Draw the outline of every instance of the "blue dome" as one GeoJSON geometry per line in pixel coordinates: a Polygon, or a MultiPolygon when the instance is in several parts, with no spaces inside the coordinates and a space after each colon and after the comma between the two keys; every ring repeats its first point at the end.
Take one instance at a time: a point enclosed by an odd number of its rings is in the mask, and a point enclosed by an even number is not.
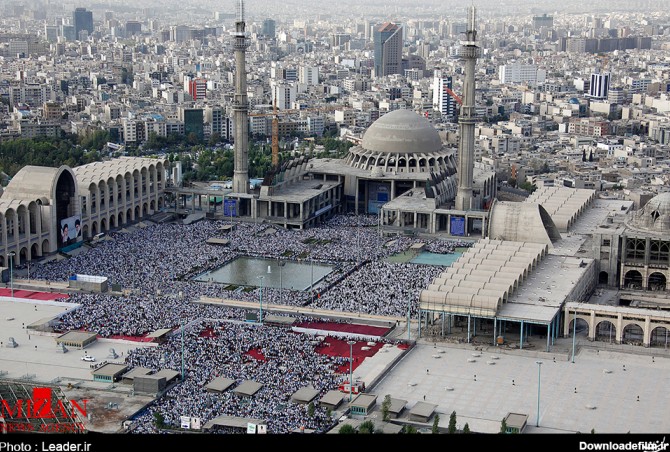
{"type": "Polygon", "coordinates": [[[578,105],[579,104],[579,100],[576,98],[574,97],[569,99],[569,103],[578,105]]]}

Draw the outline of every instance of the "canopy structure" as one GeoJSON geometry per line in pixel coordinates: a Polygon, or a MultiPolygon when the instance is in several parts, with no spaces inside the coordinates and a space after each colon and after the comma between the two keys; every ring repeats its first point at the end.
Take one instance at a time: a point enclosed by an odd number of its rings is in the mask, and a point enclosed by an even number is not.
{"type": "Polygon", "coordinates": [[[541,205],[547,212],[560,232],[567,232],[576,220],[596,197],[596,191],[589,189],[579,189],[564,187],[544,187],[537,190],[525,200],[525,203],[536,203],[541,205]]]}
{"type": "Polygon", "coordinates": [[[426,289],[421,291],[419,299],[421,310],[440,311],[463,315],[473,315],[485,317],[494,317],[502,306],[518,288],[548,251],[548,246],[543,244],[482,239],[462,254],[460,258],[435,279],[426,289]]]}

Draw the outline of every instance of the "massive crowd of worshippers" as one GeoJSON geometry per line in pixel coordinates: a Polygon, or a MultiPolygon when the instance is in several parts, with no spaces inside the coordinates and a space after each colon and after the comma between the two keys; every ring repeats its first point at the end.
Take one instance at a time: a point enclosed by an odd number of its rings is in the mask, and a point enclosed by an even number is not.
{"type": "MultiPolygon", "coordinates": [[[[291,401],[291,396],[300,389],[310,386],[319,392],[319,398],[339,384],[335,370],[349,360],[345,358],[316,353],[313,338],[304,334],[286,334],[285,327],[265,327],[241,322],[209,320],[192,324],[186,329],[183,345],[185,380],[171,389],[166,396],[158,399],[133,420],[133,433],[154,433],[158,431],[155,421],[157,412],[166,425],[180,426],[180,416],[197,417],[203,426],[218,417],[229,416],[267,421],[268,433],[289,433],[302,427],[322,432],[332,427],[334,420],[324,407],[316,406],[310,415],[308,405],[291,401]],[[261,388],[250,397],[237,396],[233,391],[238,384],[250,380],[259,384],[261,388]],[[205,386],[219,376],[236,381],[230,388],[221,392],[209,392],[205,386]],[[204,337],[200,334],[206,328],[214,333],[204,337]],[[249,355],[248,350],[254,350],[257,354],[249,355]]],[[[127,364],[157,370],[167,368],[181,370],[182,356],[181,335],[174,335],[160,348],[153,347],[139,348],[129,352],[127,364]]],[[[229,432],[240,433],[240,429],[220,428],[212,430],[220,433],[229,432]]]]}
{"type": "MultiPolygon", "coordinates": [[[[338,215],[321,226],[304,230],[286,230],[263,224],[237,222],[229,232],[222,231],[228,221],[203,221],[192,224],[154,224],[128,232],[110,232],[110,240],[100,241],[87,250],[60,261],[52,261],[31,268],[30,278],[61,282],[73,274],[104,276],[124,289],[125,295],[79,293],[71,295],[69,301],[81,306],[63,315],[56,326],[59,331],[82,329],[98,332],[101,336],[142,336],[158,329],[197,324],[203,319],[227,319],[216,339],[193,336],[187,343],[187,378],[161,398],[136,421],[137,432],[155,431],[153,412],[160,412],[168,425],[177,426],[181,415],[196,415],[206,420],[222,415],[267,419],[270,431],[287,432],[301,426],[319,431],[332,421],[322,409],[309,417],[304,406],[287,402],[286,397],[307,384],[324,391],[338,386],[330,369],[339,359],[312,353],[296,356],[306,338],[301,335],[288,335],[277,327],[244,324],[245,311],[195,303],[202,296],[258,302],[260,288],[232,291],[228,285],[210,281],[198,282],[191,278],[230,262],[240,256],[260,257],[321,263],[334,266],[335,270],[319,281],[312,291],[264,288],[263,298],[265,302],[395,317],[405,317],[409,309],[416,316],[419,292],[445,269],[440,266],[387,262],[386,257],[409,250],[414,243],[425,243],[425,250],[437,253],[448,253],[471,243],[401,236],[383,237],[377,230],[377,216],[338,215]],[[240,381],[249,379],[263,383],[265,388],[249,399],[240,399],[229,394],[210,394],[203,387],[217,374],[240,381]],[[267,361],[243,360],[244,352],[255,348],[263,348],[267,361]],[[229,239],[229,246],[207,244],[206,240],[213,237],[229,239]],[[306,361],[298,374],[295,369],[297,360],[306,361]],[[292,372],[277,371],[278,366],[292,368],[292,372]],[[271,380],[283,374],[284,382],[271,380]],[[231,353],[220,353],[222,347],[231,353]]],[[[169,342],[156,349],[137,349],[125,359],[132,366],[179,369],[180,343],[169,342]]]]}

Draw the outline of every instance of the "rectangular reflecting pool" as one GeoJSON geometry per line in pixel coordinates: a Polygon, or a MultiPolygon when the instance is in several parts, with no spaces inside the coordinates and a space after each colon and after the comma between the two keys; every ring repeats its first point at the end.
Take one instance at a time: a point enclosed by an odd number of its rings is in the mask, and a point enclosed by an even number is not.
{"type": "Polygon", "coordinates": [[[460,252],[456,252],[447,254],[440,254],[423,251],[417,255],[417,256],[410,260],[411,263],[420,264],[433,265],[446,266],[450,266],[464,253],[460,252]]]}
{"type": "Polygon", "coordinates": [[[270,287],[279,289],[302,290],[307,290],[333,271],[334,267],[329,265],[304,260],[299,262],[291,260],[283,260],[263,258],[240,257],[217,269],[203,273],[194,278],[195,281],[207,282],[211,281],[226,284],[261,287],[261,277],[263,277],[263,287],[270,287]]]}

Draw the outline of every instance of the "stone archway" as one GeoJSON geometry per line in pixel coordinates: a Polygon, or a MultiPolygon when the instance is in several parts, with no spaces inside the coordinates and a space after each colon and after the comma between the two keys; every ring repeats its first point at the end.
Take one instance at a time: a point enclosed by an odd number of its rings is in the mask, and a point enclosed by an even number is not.
{"type": "Polygon", "coordinates": [[[640,272],[636,270],[630,270],[625,274],[624,281],[624,288],[638,289],[642,289],[643,280],[642,276],[640,272]]]}
{"type": "Polygon", "coordinates": [[[36,258],[40,256],[39,247],[37,243],[33,243],[30,248],[30,255],[29,259],[31,260],[36,258]]]}
{"type": "Polygon", "coordinates": [[[668,348],[668,345],[670,345],[670,329],[660,326],[655,328],[651,331],[650,338],[650,347],[659,347],[668,348]]]}
{"type": "Polygon", "coordinates": [[[596,325],[595,332],[595,340],[603,342],[616,343],[616,328],[613,322],[606,320],[602,320],[596,325]]]}
{"type": "Polygon", "coordinates": [[[601,284],[605,285],[608,284],[609,278],[608,272],[604,271],[599,272],[599,276],[598,283],[601,284]]]}
{"type": "Polygon", "coordinates": [[[623,328],[621,342],[626,343],[632,345],[642,345],[644,341],[644,333],[642,327],[634,323],[630,323],[623,328]]]}
{"type": "Polygon", "coordinates": [[[659,272],[654,272],[649,275],[647,288],[650,290],[655,291],[666,291],[666,276],[659,272]]]}
{"type": "Polygon", "coordinates": [[[577,336],[575,337],[588,338],[589,334],[589,325],[587,321],[581,318],[577,317],[576,320],[576,330],[575,327],[575,320],[570,316],[569,327],[568,331],[571,338],[574,333],[577,336]]]}

